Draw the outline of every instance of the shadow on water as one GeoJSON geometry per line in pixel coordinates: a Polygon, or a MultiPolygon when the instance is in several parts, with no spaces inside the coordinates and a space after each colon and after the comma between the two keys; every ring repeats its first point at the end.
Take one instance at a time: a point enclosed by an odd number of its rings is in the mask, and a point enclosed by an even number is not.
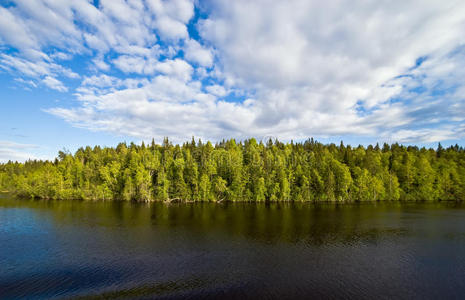
{"type": "Polygon", "coordinates": [[[0,202],[0,264],[3,270],[0,274],[0,298],[118,298],[216,298],[254,298],[258,297],[285,298],[319,297],[328,298],[352,297],[361,298],[388,297],[457,298],[465,292],[465,283],[458,279],[465,273],[465,205],[450,203],[365,203],[343,205],[298,203],[204,203],[178,204],[148,203],[21,200],[3,197],[0,202]]]}

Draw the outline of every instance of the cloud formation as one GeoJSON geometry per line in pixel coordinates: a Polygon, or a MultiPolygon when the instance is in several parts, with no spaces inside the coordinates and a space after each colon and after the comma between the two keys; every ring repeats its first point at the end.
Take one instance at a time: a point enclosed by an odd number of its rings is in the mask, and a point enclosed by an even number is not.
{"type": "Polygon", "coordinates": [[[98,7],[85,0],[68,1],[41,0],[37,1],[12,1],[11,5],[0,7],[0,68],[13,74],[30,88],[45,87],[74,95],[76,106],[47,108],[48,112],[78,127],[147,139],[169,136],[181,142],[193,135],[214,140],[231,137],[240,138],[271,135],[283,139],[301,139],[311,136],[346,136],[375,137],[389,141],[410,142],[434,142],[465,137],[465,85],[463,81],[465,69],[465,3],[461,1],[323,1],[215,0],[196,2],[188,0],[100,1],[98,7]],[[87,66],[80,69],[73,68],[72,60],[87,66]],[[66,84],[74,81],[77,88],[66,84]]]}
{"type": "Polygon", "coordinates": [[[38,146],[34,145],[17,143],[9,141],[0,141],[0,163],[4,163],[10,161],[8,160],[15,161],[24,161],[30,159],[41,159],[35,155],[31,153],[33,150],[38,148],[38,146]]]}

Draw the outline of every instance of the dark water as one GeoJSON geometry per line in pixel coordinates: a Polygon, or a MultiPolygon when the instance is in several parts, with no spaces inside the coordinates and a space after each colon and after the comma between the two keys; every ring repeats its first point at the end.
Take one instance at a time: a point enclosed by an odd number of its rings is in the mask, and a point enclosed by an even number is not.
{"type": "Polygon", "coordinates": [[[33,201],[2,198],[0,202],[0,298],[122,298],[234,298],[245,299],[270,298],[288,299],[305,298],[433,298],[438,299],[465,298],[465,206],[453,204],[362,204],[356,205],[266,204],[145,204],[63,201],[33,201]]]}

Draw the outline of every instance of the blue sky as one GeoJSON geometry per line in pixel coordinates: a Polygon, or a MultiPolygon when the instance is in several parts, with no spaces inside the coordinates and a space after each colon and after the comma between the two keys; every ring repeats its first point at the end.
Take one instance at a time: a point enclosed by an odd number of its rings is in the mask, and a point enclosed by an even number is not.
{"type": "Polygon", "coordinates": [[[188,140],[193,136],[214,141],[226,138],[275,137],[285,141],[314,137],[324,142],[343,142],[354,145],[381,142],[412,144],[436,147],[437,143],[465,145],[465,3],[461,1],[342,1],[293,0],[287,1],[253,0],[222,1],[160,0],[116,0],[86,1],[29,0],[25,1],[1,1],[0,13],[0,161],[52,158],[63,148],[74,151],[80,146],[99,145],[113,146],[122,141],[162,140],[165,135],[177,142],[188,140]]]}

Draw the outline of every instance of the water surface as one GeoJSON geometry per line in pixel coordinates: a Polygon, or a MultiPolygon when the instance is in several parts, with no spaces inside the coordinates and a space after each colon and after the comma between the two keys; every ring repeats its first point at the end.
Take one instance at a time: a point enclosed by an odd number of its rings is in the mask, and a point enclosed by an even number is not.
{"type": "Polygon", "coordinates": [[[428,298],[437,299],[465,297],[465,206],[453,203],[420,204],[380,203],[340,205],[227,203],[165,204],[160,203],[144,204],[113,202],[39,201],[0,198],[0,299],[73,298],[159,298],[163,299],[190,298],[230,298],[255,299],[259,297],[284,299],[307,298],[428,298]]]}

